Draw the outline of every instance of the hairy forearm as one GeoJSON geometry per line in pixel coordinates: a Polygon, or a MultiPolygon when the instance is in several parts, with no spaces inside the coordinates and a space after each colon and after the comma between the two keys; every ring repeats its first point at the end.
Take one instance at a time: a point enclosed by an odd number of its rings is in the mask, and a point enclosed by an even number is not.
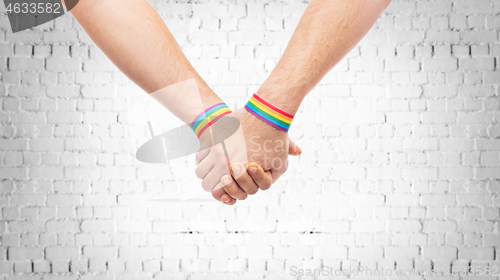
{"type": "MultiPolygon", "coordinates": [[[[71,12],[93,41],[122,72],[147,93],[151,93],[171,85],[191,79],[195,79],[199,93],[190,91],[176,93],[186,96],[176,96],[169,93],[166,98],[165,103],[179,103],[178,100],[201,99],[204,106],[208,107],[221,101],[209,88],[184,55],[175,39],[156,11],[144,0],[82,0],[71,12]]],[[[180,110],[173,113],[186,122],[192,121],[191,114],[184,115],[182,103],[172,107],[180,110]]],[[[200,112],[193,112],[195,116],[200,112]]]]}
{"type": "Polygon", "coordinates": [[[336,64],[357,44],[373,25],[379,16],[389,4],[391,0],[312,0],[303,15],[283,55],[269,77],[258,90],[257,94],[272,102],[277,106],[289,113],[294,114],[298,109],[303,99],[336,64]]]}

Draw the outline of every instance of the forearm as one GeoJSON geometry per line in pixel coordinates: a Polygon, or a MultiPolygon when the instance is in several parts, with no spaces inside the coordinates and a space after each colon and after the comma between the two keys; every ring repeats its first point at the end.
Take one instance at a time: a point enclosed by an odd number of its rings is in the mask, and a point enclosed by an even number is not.
{"type": "Polygon", "coordinates": [[[304,98],[335,65],[357,44],[373,25],[379,16],[389,4],[391,0],[312,0],[303,15],[283,55],[275,68],[259,89],[257,94],[277,107],[291,114],[295,114],[304,98]]]}
{"type": "Polygon", "coordinates": [[[156,11],[144,0],[130,0],[126,1],[116,0],[82,0],[71,12],[93,41],[122,72],[147,93],[151,93],[186,80],[195,79],[198,91],[187,90],[182,92],[169,92],[165,95],[164,105],[171,104],[168,109],[186,123],[192,122],[194,117],[206,108],[222,101],[214,94],[192,66],[182,52],[178,44],[156,11]],[[199,100],[201,96],[200,106],[193,106],[193,100],[199,100]]]}

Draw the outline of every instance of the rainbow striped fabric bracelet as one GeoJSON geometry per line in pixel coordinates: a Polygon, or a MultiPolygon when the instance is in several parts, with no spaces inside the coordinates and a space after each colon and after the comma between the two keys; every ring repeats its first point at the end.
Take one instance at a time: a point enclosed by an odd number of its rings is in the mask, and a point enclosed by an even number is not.
{"type": "Polygon", "coordinates": [[[267,123],[283,131],[287,132],[289,129],[294,116],[283,111],[277,108],[265,101],[261,98],[255,94],[253,95],[245,106],[246,110],[258,118],[267,123]]]}
{"type": "Polygon", "coordinates": [[[219,103],[209,108],[204,112],[197,116],[195,120],[192,125],[192,128],[198,138],[201,136],[204,131],[224,115],[228,115],[232,112],[229,108],[225,103],[219,103]]]}

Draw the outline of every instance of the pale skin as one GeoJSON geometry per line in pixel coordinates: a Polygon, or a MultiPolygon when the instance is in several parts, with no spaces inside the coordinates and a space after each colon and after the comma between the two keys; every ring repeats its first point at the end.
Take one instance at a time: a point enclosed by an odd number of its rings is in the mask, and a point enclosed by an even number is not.
{"type": "MultiPolygon", "coordinates": [[[[71,12],[96,44],[121,71],[148,93],[178,82],[194,78],[206,108],[222,100],[208,87],[183,54],[179,46],[157,13],[146,1],[140,0],[129,1],[109,0],[86,0],[80,2],[71,12]]],[[[301,19],[282,57],[273,71],[256,93],[268,102],[288,113],[295,115],[303,99],[316,85],[364,36],[391,0],[312,0],[301,19]]],[[[213,160],[220,157],[220,147],[215,147],[198,153],[196,157],[198,165],[196,172],[207,186],[220,184],[224,186],[211,192],[215,198],[229,205],[254,193],[259,189],[266,189],[287,170],[287,159],[289,154],[296,155],[301,153],[300,149],[288,139],[288,134],[266,124],[252,115],[242,108],[230,114],[239,119],[244,130],[248,157],[253,161],[245,167],[235,163],[241,169],[233,168],[235,183],[231,176],[222,174],[219,167],[227,164],[225,160],[213,160]],[[261,147],[266,143],[271,152],[259,153],[249,149],[250,138],[261,147]],[[272,148],[267,141],[276,146],[282,146],[281,150],[272,148]],[[274,159],[282,164],[278,166],[271,164],[274,159]]]]}
{"type": "MultiPolygon", "coordinates": [[[[131,0],[127,1],[115,0],[81,0],[70,12],[77,20],[92,40],[117,67],[129,78],[146,92],[151,93],[161,90],[168,86],[189,80],[195,79],[197,87],[197,92],[187,91],[180,97],[173,94],[166,94],[163,104],[173,104],[167,107],[173,114],[186,123],[194,122],[193,116],[199,115],[200,111],[193,112],[190,100],[201,97],[202,105],[201,112],[215,104],[223,102],[210,88],[196,71],[182,52],[177,42],[161,18],[151,5],[146,0],[131,0]]],[[[262,183],[260,178],[264,178],[264,172],[261,167],[257,172],[252,174],[258,184],[265,186],[267,182],[262,183]]],[[[224,172],[218,174],[217,183],[223,174],[230,174],[226,164],[224,172]]],[[[200,138],[201,143],[210,138],[207,131],[200,138]]]]}
{"type": "MultiPolygon", "coordinates": [[[[312,0],[303,15],[283,55],[270,75],[257,91],[258,95],[271,104],[294,116],[305,97],[319,82],[366,34],[389,4],[391,0],[312,0]]],[[[255,189],[255,184],[243,173],[239,178],[235,178],[236,182],[229,175],[225,175],[220,179],[224,189],[214,190],[213,196],[227,204],[231,205],[235,203],[237,199],[243,199],[255,189]]],[[[287,133],[270,126],[262,127],[261,121],[242,108],[232,114],[245,121],[243,125],[249,127],[245,131],[245,138],[248,140],[256,136],[261,137],[260,145],[271,138],[277,145],[288,138],[287,133]]],[[[263,156],[251,157],[255,154],[248,150],[249,146],[247,141],[247,151],[249,158],[261,164],[267,178],[258,178],[267,183],[274,181],[286,171],[285,165],[279,167],[260,162],[263,156]]],[[[287,162],[288,148],[278,152],[265,153],[272,158],[287,162]]],[[[219,162],[206,166],[201,159],[198,168],[217,170],[215,167],[219,162]]],[[[207,157],[208,152],[198,153],[197,158],[207,157]]],[[[255,170],[256,166],[249,164],[248,173],[253,174],[250,170],[255,170]]],[[[211,178],[209,171],[204,179],[211,178]]],[[[257,172],[262,175],[258,166],[257,172]]]]}
{"type": "MultiPolygon", "coordinates": [[[[70,11],[93,41],[118,68],[129,78],[146,92],[151,93],[168,86],[194,78],[204,105],[208,107],[223,102],[209,87],[193,67],[181,50],[177,42],[161,18],[151,5],[146,0],[132,0],[128,1],[112,0],[82,0],[70,11]]],[[[179,112],[176,116],[187,123],[192,122],[193,118],[187,118],[179,112]]]]}

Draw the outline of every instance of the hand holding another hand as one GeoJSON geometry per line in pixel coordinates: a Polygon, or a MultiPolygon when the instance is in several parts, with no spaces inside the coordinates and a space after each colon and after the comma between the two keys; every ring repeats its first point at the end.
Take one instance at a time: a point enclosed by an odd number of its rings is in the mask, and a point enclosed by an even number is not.
{"type": "Polygon", "coordinates": [[[218,200],[230,205],[235,204],[236,200],[244,200],[248,194],[255,194],[259,189],[266,190],[288,169],[288,155],[300,155],[301,149],[288,139],[288,133],[267,124],[250,113],[246,109],[242,108],[233,112],[229,116],[237,118],[240,122],[244,137],[239,139],[231,137],[224,142],[225,147],[231,161],[232,177],[229,170],[222,143],[200,151],[196,155],[197,167],[195,171],[197,176],[201,179],[203,188],[207,191],[212,191],[212,195],[218,200]],[[244,164],[249,161],[248,165],[244,164]]]}

